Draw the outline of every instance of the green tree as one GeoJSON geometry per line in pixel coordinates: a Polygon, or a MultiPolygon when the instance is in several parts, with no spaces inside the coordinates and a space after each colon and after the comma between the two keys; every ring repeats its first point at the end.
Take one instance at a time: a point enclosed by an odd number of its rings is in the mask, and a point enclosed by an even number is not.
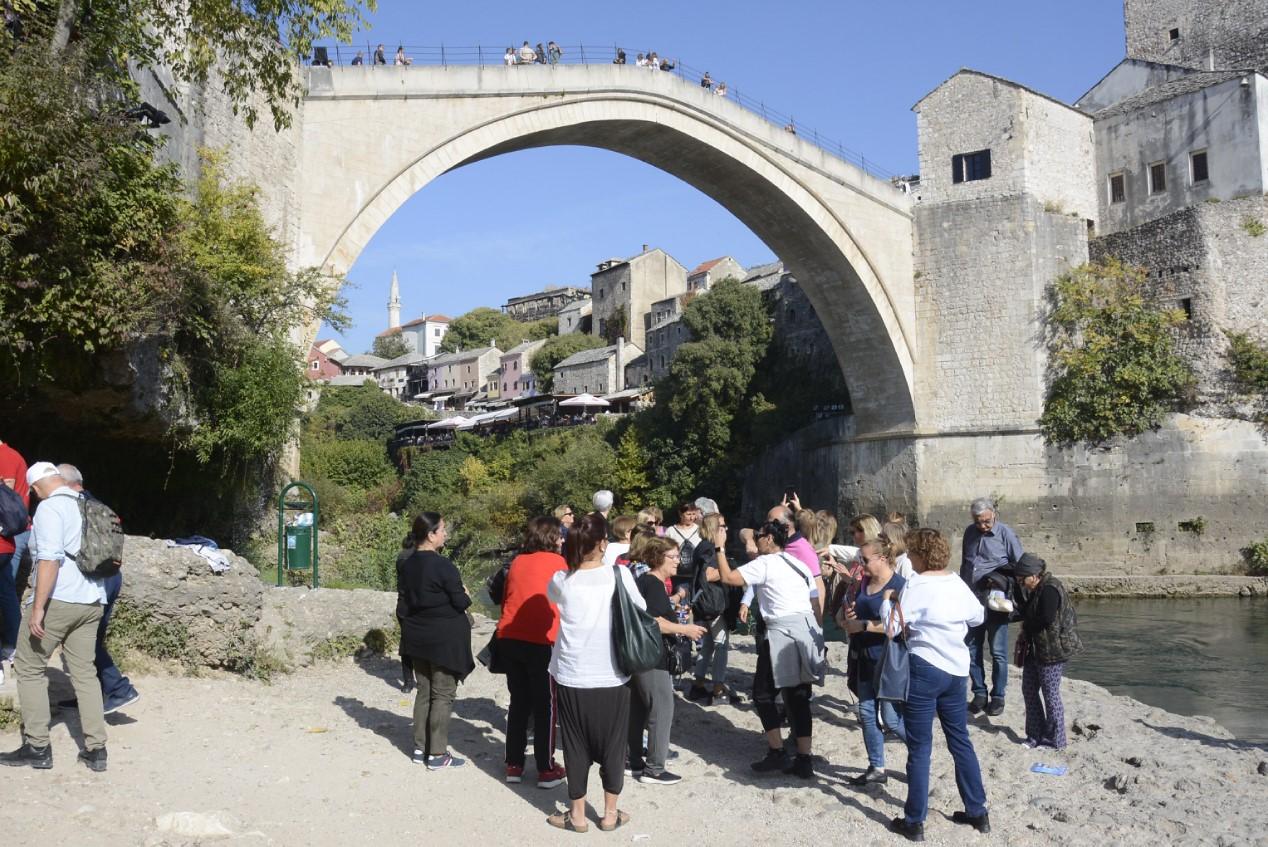
{"type": "Polygon", "coordinates": [[[639,439],[637,429],[633,427],[625,427],[618,439],[615,451],[612,481],[612,487],[620,498],[621,508],[626,511],[634,511],[642,508],[652,502],[647,498],[652,485],[648,473],[649,457],[639,439]]]}
{"type": "Polygon", "coordinates": [[[442,341],[440,349],[444,352],[475,349],[488,346],[495,342],[498,348],[505,351],[526,340],[537,340],[555,335],[557,331],[557,320],[552,317],[529,323],[519,322],[497,309],[486,307],[478,307],[453,320],[442,341]]]}
{"type": "Polygon", "coordinates": [[[628,337],[628,323],[626,310],[623,306],[617,308],[605,321],[602,336],[608,345],[615,344],[618,338],[628,337]]]}
{"type": "Polygon", "coordinates": [[[407,344],[400,334],[382,335],[375,338],[370,353],[385,359],[394,359],[410,352],[407,344]]]}
{"type": "Polygon", "coordinates": [[[1144,288],[1145,270],[1113,260],[1084,265],[1060,276],[1049,288],[1050,305],[1046,320],[1049,352],[1049,388],[1039,425],[1047,441],[1062,446],[1078,442],[1100,443],[1117,435],[1131,436],[1157,426],[1166,412],[1178,405],[1194,383],[1191,371],[1175,349],[1174,330],[1187,319],[1181,310],[1159,308],[1146,298],[1144,288]]]}
{"type": "Polygon", "coordinates": [[[1242,393],[1250,395],[1258,395],[1258,419],[1262,422],[1268,423],[1268,347],[1254,341],[1248,334],[1228,332],[1227,336],[1229,340],[1228,356],[1235,382],[1242,393]]]}
{"type": "Polygon", "coordinates": [[[576,353],[586,350],[604,347],[604,340],[591,335],[580,333],[571,334],[552,337],[533,355],[530,361],[530,368],[534,374],[538,388],[543,393],[550,393],[553,389],[553,368],[561,361],[576,353]]]}
{"type": "Polygon", "coordinates": [[[395,426],[418,417],[418,409],[405,405],[383,391],[371,381],[360,386],[326,386],[322,388],[317,407],[305,417],[304,432],[305,437],[373,441],[381,445],[392,436],[395,426]]]}

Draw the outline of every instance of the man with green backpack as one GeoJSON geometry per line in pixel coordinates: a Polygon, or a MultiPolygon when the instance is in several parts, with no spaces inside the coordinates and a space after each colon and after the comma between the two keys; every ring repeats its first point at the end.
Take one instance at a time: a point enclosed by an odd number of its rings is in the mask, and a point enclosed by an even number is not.
{"type": "Polygon", "coordinates": [[[81,723],[84,731],[84,749],[78,756],[92,771],[106,771],[106,732],[101,691],[94,662],[97,632],[107,598],[103,578],[118,570],[123,534],[112,511],[97,503],[90,509],[82,496],[69,487],[54,464],[38,461],[27,470],[27,483],[41,501],[34,515],[31,545],[36,588],[24,611],[14,664],[24,732],[23,743],[16,751],[0,754],[0,765],[52,768],[47,668],[52,651],[61,646],[79,703],[81,723]]]}

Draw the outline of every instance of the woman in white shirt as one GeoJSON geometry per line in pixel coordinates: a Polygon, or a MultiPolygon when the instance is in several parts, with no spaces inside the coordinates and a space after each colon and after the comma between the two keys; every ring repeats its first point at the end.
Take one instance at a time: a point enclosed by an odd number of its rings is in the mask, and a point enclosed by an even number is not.
{"type": "Polygon", "coordinates": [[[813,578],[805,563],[784,552],[790,530],[782,521],[768,521],[755,534],[759,556],[736,570],[731,569],[725,553],[725,535],[720,532],[714,542],[717,547],[717,565],[723,585],[753,587],[767,637],[760,640],[753,686],[753,701],[767,739],[768,751],[764,759],[750,766],[757,773],[787,772],[805,779],[813,778],[811,743],[811,682],[822,682],[824,651],[822,632],[816,622],[811,601],[813,578]],[[797,746],[796,758],[790,761],[785,752],[775,697],[782,694],[797,746]]]}
{"type": "MultiPolygon", "coordinates": [[[[951,555],[946,539],[934,529],[918,529],[906,534],[907,552],[916,573],[905,586],[898,603],[905,623],[910,662],[910,684],[904,717],[908,754],[907,769],[908,793],[903,816],[892,820],[890,829],[914,841],[923,841],[924,822],[927,814],[933,719],[938,715],[955,767],[956,784],[966,809],[952,814],[953,822],[969,825],[983,834],[990,830],[981,770],[967,728],[967,683],[969,671],[969,652],[964,640],[969,627],[981,624],[984,614],[982,605],[956,572],[946,570],[951,555]]],[[[882,607],[882,617],[888,620],[888,603],[882,607]]]]}
{"type": "Polygon", "coordinates": [[[628,568],[603,566],[608,534],[607,522],[595,512],[577,520],[564,543],[563,552],[569,570],[555,573],[547,587],[547,598],[558,607],[560,622],[549,669],[555,683],[570,802],[569,812],[550,816],[546,821],[557,828],[586,832],[585,805],[590,764],[599,763],[606,807],[598,828],[608,832],[628,822],[631,817],[616,807],[623,786],[626,745],[630,706],[628,678],[618,667],[612,632],[611,610],[614,590],[624,590],[638,608],[647,608],[628,568]]]}

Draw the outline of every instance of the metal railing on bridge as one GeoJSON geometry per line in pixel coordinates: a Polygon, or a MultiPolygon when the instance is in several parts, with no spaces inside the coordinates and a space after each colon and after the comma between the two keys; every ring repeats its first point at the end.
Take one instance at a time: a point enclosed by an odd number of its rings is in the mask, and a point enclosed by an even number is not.
{"type": "MultiPolygon", "coordinates": [[[[402,45],[398,48],[406,66],[495,66],[512,64],[527,72],[554,64],[575,65],[618,64],[617,56],[625,56],[624,66],[631,73],[669,73],[696,85],[702,85],[706,73],[676,59],[668,60],[668,67],[656,69],[635,64],[639,51],[619,46],[561,45],[557,61],[552,61],[548,54],[533,61],[521,61],[520,47],[512,50],[514,62],[506,62],[506,47],[454,47],[443,45],[437,46],[420,46],[402,45]]],[[[874,177],[893,181],[896,175],[865,156],[799,121],[794,116],[771,107],[764,100],[749,96],[736,87],[719,79],[711,79],[713,93],[731,100],[751,112],[837,157],[853,164],[874,177]]],[[[311,60],[314,65],[346,66],[354,64],[376,65],[375,48],[367,43],[364,48],[348,45],[317,47],[311,60]]],[[[381,65],[396,66],[397,50],[385,48],[381,65]]]]}

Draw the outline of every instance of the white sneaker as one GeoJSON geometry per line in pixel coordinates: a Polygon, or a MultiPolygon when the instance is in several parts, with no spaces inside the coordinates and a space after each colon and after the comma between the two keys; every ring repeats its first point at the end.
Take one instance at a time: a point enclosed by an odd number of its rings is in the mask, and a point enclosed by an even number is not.
{"type": "Polygon", "coordinates": [[[993,611],[1004,613],[1010,613],[1014,611],[1014,606],[1012,602],[1006,598],[1003,592],[999,590],[993,590],[988,594],[987,608],[993,611]]]}

